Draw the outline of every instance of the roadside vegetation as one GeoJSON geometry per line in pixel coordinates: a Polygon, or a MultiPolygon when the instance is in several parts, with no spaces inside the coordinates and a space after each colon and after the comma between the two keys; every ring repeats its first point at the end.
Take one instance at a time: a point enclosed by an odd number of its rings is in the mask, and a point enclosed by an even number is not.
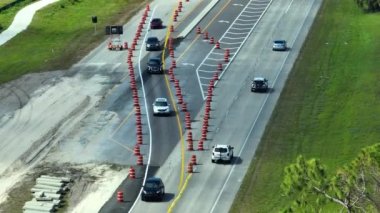
{"type": "Polygon", "coordinates": [[[291,197],[294,201],[291,205],[284,210],[284,212],[323,212],[324,206],[328,203],[344,210],[349,213],[358,212],[380,212],[380,207],[380,144],[376,144],[369,147],[364,148],[356,158],[348,164],[340,168],[333,174],[329,175],[327,174],[325,165],[317,159],[306,160],[301,154],[296,161],[285,168],[285,176],[281,186],[286,195],[291,197]]]}
{"type": "MultiPolygon", "coordinates": [[[[380,141],[380,89],[379,85],[380,77],[379,67],[380,49],[380,13],[365,13],[352,1],[328,0],[324,2],[303,47],[275,109],[262,140],[233,205],[230,212],[278,212],[292,205],[292,197],[286,195],[281,186],[285,175],[284,168],[297,160],[297,156],[301,155],[306,159],[318,158],[323,164],[328,176],[335,175],[337,170],[350,163],[359,153],[362,148],[380,141]]],[[[328,202],[323,207],[323,212],[336,212],[342,208],[328,202]]],[[[296,212],[313,212],[305,209],[296,212]]]]}
{"type": "Polygon", "coordinates": [[[123,24],[140,9],[145,6],[146,1],[136,0],[115,0],[111,1],[101,0],[63,0],[49,6],[36,13],[32,23],[27,30],[21,33],[7,43],[0,47],[0,83],[15,79],[26,73],[66,69],[79,60],[106,38],[104,34],[104,26],[112,24],[123,24]],[[90,18],[95,15],[98,17],[97,32],[94,34],[94,26],[90,18]]]}
{"type": "Polygon", "coordinates": [[[15,0],[0,0],[0,7],[1,7],[10,3],[14,1],[15,0]]]}
{"type": "MultiPolygon", "coordinates": [[[[21,2],[10,8],[1,12],[0,13],[0,32],[1,32],[9,27],[13,20],[17,12],[21,9],[27,5],[31,3],[36,0],[26,0],[22,2],[21,2]]],[[[0,7],[4,6],[9,3],[13,2],[13,0],[0,0],[0,7]]]]}

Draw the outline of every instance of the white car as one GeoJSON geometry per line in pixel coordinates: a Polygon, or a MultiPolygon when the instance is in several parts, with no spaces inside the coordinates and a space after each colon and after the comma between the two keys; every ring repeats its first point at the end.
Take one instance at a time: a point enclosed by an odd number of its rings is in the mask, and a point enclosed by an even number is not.
{"type": "Polygon", "coordinates": [[[156,99],[153,104],[153,115],[169,115],[170,113],[170,105],[168,104],[168,100],[165,98],[156,98],[156,99]]]}
{"type": "Polygon", "coordinates": [[[226,162],[231,163],[231,162],[233,158],[233,147],[229,145],[216,145],[212,147],[212,155],[211,162],[214,163],[219,161],[223,161],[226,162]]]}
{"type": "Polygon", "coordinates": [[[122,42],[119,38],[115,38],[111,40],[108,47],[109,50],[123,50],[123,46],[122,42]]]}

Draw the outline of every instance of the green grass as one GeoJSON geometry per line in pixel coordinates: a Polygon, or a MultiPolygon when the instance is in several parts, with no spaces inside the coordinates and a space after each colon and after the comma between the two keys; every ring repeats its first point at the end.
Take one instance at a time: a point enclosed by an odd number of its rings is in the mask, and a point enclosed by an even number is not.
{"type": "Polygon", "coordinates": [[[302,154],[307,158],[319,158],[327,166],[330,173],[335,172],[335,169],[352,160],[359,152],[360,148],[379,142],[380,134],[380,74],[379,70],[380,56],[380,14],[366,14],[361,12],[352,1],[326,0],[323,4],[304,46],[284,89],[266,130],[253,162],[249,169],[239,192],[232,207],[230,212],[277,212],[289,204],[289,198],[281,196],[282,192],[280,186],[283,176],[283,170],[286,165],[293,162],[298,155],[302,154]]]}
{"type": "Polygon", "coordinates": [[[49,6],[37,13],[28,29],[0,47],[0,83],[15,79],[26,73],[63,69],[67,68],[74,63],[78,61],[92,49],[98,45],[100,41],[105,40],[104,29],[105,26],[111,24],[121,24],[143,7],[146,1],[136,0],[80,0],[76,1],[70,0],[62,0],[57,3],[49,6]],[[93,15],[98,15],[98,29],[97,34],[94,34],[94,27],[90,20],[93,15]]]}
{"type": "Polygon", "coordinates": [[[14,1],[15,0],[0,0],[0,7],[4,6],[14,1]]]}
{"type": "MultiPolygon", "coordinates": [[[[10,8],[0,13],[0,26],[4,29],[1,30],[0,28],[0,32],[3,30],[4,30],[9,27],[13,20],[17,12],[21,9],[35,0],[26,0],[22,2],[21,2],[10,8]]],[[[0,0],[0,7],[3,6],[8,3],[12,2],[12,0],[0,0]]]]}

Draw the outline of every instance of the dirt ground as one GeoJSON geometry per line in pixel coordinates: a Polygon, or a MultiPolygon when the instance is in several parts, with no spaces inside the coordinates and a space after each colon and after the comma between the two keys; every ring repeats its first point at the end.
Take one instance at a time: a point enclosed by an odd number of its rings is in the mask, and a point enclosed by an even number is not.
{"type": "MultiPolygon", "coordinates": [[[[105,184],[112,183],[109,194],[110,197],[114,189],[126,176],[127,172],[121,172],[117,165],[108,170],[104,164],[107,160],[94,163],[97,156],[88,152],[84,154],[83,149],[87,144],[82,142],[105,138],[112,127],[112,122],[118,122],[117,116],[111,112],[102,112],[96,107],[114,84],[113,79],[119,75],[106,67],[102,67],[97,70],[90,66],[91,74],[85,73],[78,73],[79,69],[86,71],[86,67],[75,67],[66,71],[59,71],[31,74],[26,75],[21,78],[0,86],[0,138],[0,180],[1,184],[0,191],[0,212],[12,212],[13,207],[22,208],[24,202],[31,198],[29,191],[36,177],[44,172],[49,175],[60,174],[65,171],[72,175],[77,181],[70,195],[69,203],[74,205],[88,192],[105,184]],[[107,177],[109,181],[92,184],[96,180],[102,181],[102,177],[107,177]],[[72,141],[73,147],[62,145],[66,141],[72,141]],[[57,152],[62,154],[58,157],[54,157],[57,152]],[[58,144],[62,146],[56,151],[58,144]],[[61,152],[64,147],[65,156],[61,152]],[[87,176],[86,172],[91,172],[87,176]]],[[[100,190],[103,195],[96,192],[92,195],[108,201],[107,192],[100,190]]],[[[96,148],[90,151],[97,154],[96,148]]],[[[75,208],[70,211],[75,213],[75,208]]]]}
{"type": "Polygon", "coordinates": [[[127,170],[125,166],[121,166],[106,164],[101,165],[89,164],[82,165],[62,164],[43,164],[34,168],[32,172],[29,172],[23,177],[22,182],[18,182],[9,193],[7,201],[0,205],[0,213],[17,213],[22,212],[22,208],[25,202],[31,200],[33,197],[30,190],[36,183],[36,178],[42,175],[47,175],[61,177],[69,177],[74,181],[69,184],[69,190],[64,197],[64,205],[60,208],[58,212],[83,212],[84,204],[81,205],[82,200],[92,200],[93,205],[88,205],[88,201],[86,201],[86,211],[91,209],[91,212],[96,212],[102,207],[96,204],[99,196],[103,199],[108,199],[112,194],[114,190],[107,190],[109,184],[110,185],[120,183],[125,177],[116,174],[127,174],[127,170]],[[97,191],[94,196],[94,191],[97,191]]]}

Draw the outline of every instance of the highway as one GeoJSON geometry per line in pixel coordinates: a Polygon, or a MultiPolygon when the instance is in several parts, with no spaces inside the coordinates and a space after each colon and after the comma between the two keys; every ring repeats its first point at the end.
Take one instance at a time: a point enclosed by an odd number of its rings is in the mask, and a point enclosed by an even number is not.
{"type": "MultiPolygon", "coordinates": [[[[162,203],[154,203],[138,202],[133,212],[164,212],[168,211],[179,212],[228,212],[254,154],[269,118],[289,73],[320,5],[321,1],[288,0],[290,1],[238,1],[227,1],[221,2],[199,23],[203,30],[205,27],[208,33],[226,44],[221,43],[222,48],[231,48],[232,57],[236,57],[231,64],[224,63],[222,78],[218,83],[214,92],[209,135],[205,151],[186,152],[186,161],[190,159],[190,154],[196,154],[199,164],[192,175],[188,175],[181,195],[174,194],[175,198],[171,199],[178,186],[176,172],[180,165],[178,161],[178,153],[181,147],[177,146],[165,164],[158,170],[157,175],[163,179],[171,196],[162,203]],[[235,158],[232,165],[210,163],[210,149],[212,145],[217,143],[222,144],[229,144],[235,147],[235,158]],[[272,88],[269,94],[254,94],[249,91],[250,81],[254,76],[262,76],[268,79],[272,88]],[[290,50],[286,52],[273,52],[271,46],[274,39],[287,39],[290,50]],[[255,21],[261,20],[257,24],[247,23],[235,19],[255,21]],[[242,32],[238,33],[239,24],[242,32]],[[167,207],[168,200],[172,203],[167,207]]],[[[224,59],[216,54],[224,51],[217,50],[200,36],[194,32],[184,39],[176,50],[180,54],[179,65],[175,72],[188,99],[191,107],[197,106],[199,99],[204,99],[205,89],[211,76],[209,72],[215,71],[216,65],[224,59]]],[[[194,124],[193,133],[198,140],[202,117],[202,113],[197,113],[194,124]]]]}
{"type": "MultiPolygon", "coordinates": [[[[35,106],[28,104],[8,127],[25,128],[32,119],[32,112],[44,115],[57,114],[57,116],[36,116],[38,124],[18,135],[16,131],[6,137],[17,137],[22,142],[18,150],[13,142],[7,149],[16,151],[4,154],[6,162],[12,162],[29,148],[28,140],[32,132],[42,132],[34,135],[37,142],[51,136],[53,142],[40,153],[40,143],[31,151],[35,152],[22,161],[34,164],[47,155],[47,162],[56,161],[76,164],[87,163],[109,163],[116,166],[133,166],[136,170],[136,179],[126,178],[102,208],[100,212],[211,212],[228,212],[248,168],[283,87],[321,4],[322,0],[199,0],[181,1],[184,5],[177,22],[173,22],[172,15],[179,2],[178,0],[151,1],[148,17],[132,59],[134,67],[142,116],[142,131],[143,143],[140,147],[144,165],[138,167],[134,149],[136,142],[136,120],[127,61],[128,51],[108,51],[106,41],[66,72],[60,82],[54,82],[44,97],[36,97],[35,106]],[[164,180],[166,194],[162,202],[142,202],[139,197],[144,179],[156,175],[164,180]],[[211,111],[204,151],[196,151],[200,140],[207,88],[215,73],[220,75],[212,95],[211,111]],[[144,41],[150,36],[157,36],[164,44],[170,36],[175,40],[174,58],[159,52],[146,53],[144,41]],[[191,119],[191,130],[186,129],[184,123],[184,113],[178,104],[173,83],[169,81],[168,69],[175,59],[177,63],[174,74],[180,85],[191,119]],[[212,164],[210,158],[212,144],[229,144],[234,147],[235,157],[231,164],[212,164]],[[173,112],[169,117],[152,117],[152,103],[156,97],[169,97],[173,112]],[[155,75],[146,74],[146,62],[150,56],[164,56],[166,73],[155,75]],[[268,78],[271,88],[269,93],[250,93],[250,80],[257,76],[268,78]],[[272,52],[272,42],[275,38],[288,40],[289,50],[284,52],[272,52]],[[166,26],[159,30],[149,30],[149,21],[153,18],[161,18],[166,26]],[[186,137],[190,131],[193,135],[195,151],[187,151],[186,137]],[[187,172],[187,165],[192,154],[198,157],[193,173],[187,172]],[[124,202],[117,202],[116,192],[124,192],[124,202]],[[37,111],[39,104],[50,106],[47,100],[52,101],[49,109],[37,111]],[[220,43],[220,49],[210,42],[211,38],[220,43]],[[46,130],[42,124],[53,129],[54,135],[46,130]],[[203,33],[197,33],[195,26],[199,26],[203,33]],[[169,33],[171,23],[175,29],[173,33],[169,33]],[[224,56],[229,50],[229,57],[224,56]]],[[[143,14],[142,9],[125,26],[121,41],[131,43],[143,14]]],[[[128,175],[120,172],[119,180],[128,175]]],[[[109,199],[108,194],[102,198],[109,199]]]]}
{"type": "MultiPolygon", "coordinates": [[[[203,33],[199,36],[194,28],[186,37],[180,39],[175,49],[175,58],[178,67],[174,71],[180,85],[192,119],[192,131],[196,145],[199,139],[206,88],[219,63],[222,64],[221,80],[217,82],[213,98],[209,132],[205,146],[207,151],[185,151],[186,145],[184,139],[186,133],[183,124],[183,114],[176,103],[173,84],[169,84],[168,76],[146,74],[145,65],[149,54],[140,46],[145,44],[140,40],[138,49],[134,53],[135,72],[138,77],[139,94],[143,117],[143,133],[144,143],[141,147],[145,165],[149,163],[148,174],[143,173],[147,167],[137,167],[137,180],[125,180],[119,189],[126,191],[126,203],[117,203],[114,195],[100,212],[124,212],[133,206],[132,212],[228,212],[251,160],[283,86],[305,38],[322,0],[305,1],[301,0],[272,1],[268,0],[220,0],[199,23],[203,33]],[[161,177],[165,183],[166,195],[163,202],[141,202],[138,196],[144,177],[153,175],[161,177]],[[235,158],[232,165],[210,164],[210,147],[217,143],[235,146],[235,158]],[[151,105],[156,97],[168,97],[175,112],[170,117],[152,117],[151,105]],[[273,88],[268,94],[254,94],[250,92],[250,80],[255,76],[262,76],[267,78],[273,88]],[[271,47],[273,39],[286,39],[291,49],[286,52],[272,52],[271,47]],[[195,173],[188,175],[184,168],[192,154],[196,154],[199,164],[195,168],[195,173]],[[221,44],[221,49],[216,49],[204,36],[205,31],[221,44]],[[230,49],[230,61],[225,63],[223,56],[226,48],[230,49]]],[[[127,165],[136,165],[136,159],[132,152],[136,141],[135,135],[136,129],[126,63],[126,52],[106,52],[105,45],[95,50],[76,67],[86,70],[102,62],[110,66],[115,74],[114,80],[120,84],[111,90],[99,106],[100,110],[116,112],[121,121],[112,130],[107,144],[102,145],[100,151],[107,161],[127,165]]],[[[185,9],[185,13],[172,36],[177,37],[194,18],[194,14],[199,14],[208,2],[200,1],[191,1],[185,9]]],[[[176,1],[169,3],[152,3],[149,18],[161,17],[166,25],[171,22],[171,13],[176,1]]],[[[143,40],[150,36],[156,36],[163,40],[168,29],[144,31],[143,40]]],[[[125,32],[134,32],[139,21],[137,16],[125,26],[125,32]]],[[[168,56],[165,63],[169,66],[172,60],[168,56]]]]}

